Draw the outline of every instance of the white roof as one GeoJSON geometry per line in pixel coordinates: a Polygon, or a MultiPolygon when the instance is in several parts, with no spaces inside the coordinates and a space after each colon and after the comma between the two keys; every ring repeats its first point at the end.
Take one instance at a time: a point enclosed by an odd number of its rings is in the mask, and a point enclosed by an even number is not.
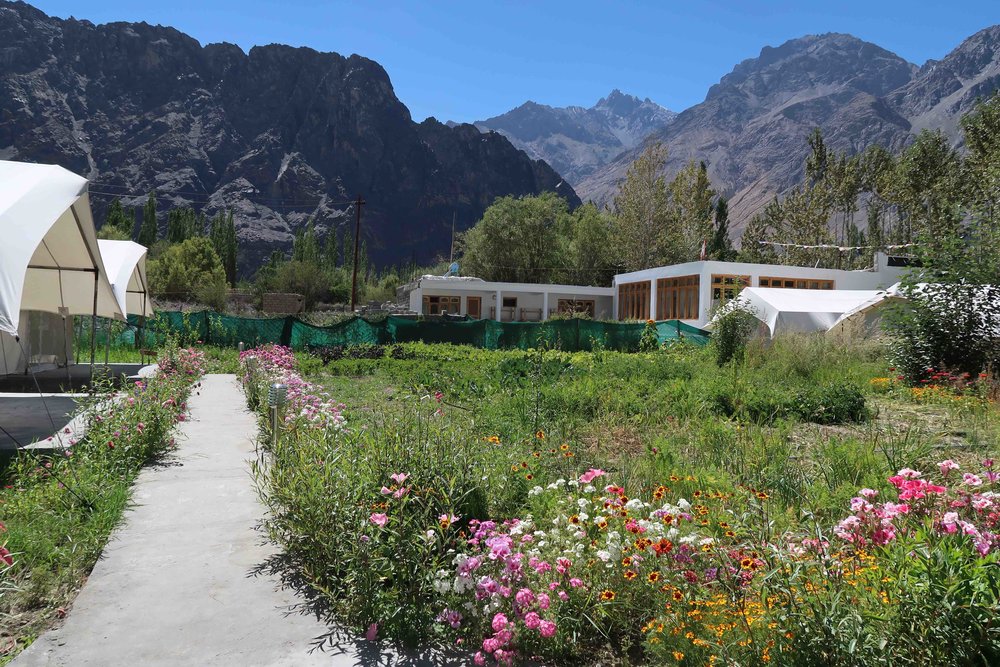
{"type": "Polygon", "coordinates": [[[844,326],[849,322],[864,315],[874,309],[882,306],[889,301],[906,299],[900,289],[900,283],[896,283],[887,289],[877,291],[874,296],[859,304],[842,314],[830,329],[844,326]]]}
{"type": "MultiPolygon", "coordinates": [[[[747,287],[742,290],[737,298],[729,302],[719,313],[724,313],[727,308],[743,307],[749,310],[768,327],[771,336],[792,332],[810,332],[829,331],[845,313],[854,311],[876,298],[885,291],[873,290],[821,290],[747,287]]],[[[705,327],[711,329],[718,315],[705,327]]]]}
{"type": "Polygon", "coordinates": [[[147,251],[146,247],[131,241],[108,240],[100,239],[98,243],[101,255],[111,283],[117,302],[124,313],[140,315],[147,317],[153,317],[152,299],[148,292],[145,262],[147,251]]]}
{"type": "Polygon", "coordinates": [[[97,314],[106,317],[124,318],[107,277],[101,258],[90,208],[86,179],[57,166],[0,161],[0,310],[0,331],[17,335],[20,310],[34,310],[57,313],[62,306],[71,314],[90,314],[94,312],[96,274],[97,314]]]}

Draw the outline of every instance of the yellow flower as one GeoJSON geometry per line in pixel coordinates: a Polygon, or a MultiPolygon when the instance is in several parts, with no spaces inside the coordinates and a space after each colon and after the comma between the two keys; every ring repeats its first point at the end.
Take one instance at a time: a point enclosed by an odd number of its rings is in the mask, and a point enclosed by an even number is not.
{"type": "Polygon", "coordinates": [[[535,435],[537,439],[541,440],[545,440],[545,435],[544,431],[540,430],[538,431],[537,431],[535,435]]]}
{"type": "Polygon", "coordinates": [[[684,658],[684,653],[679,651],[674,651],[673,654],[674,659],[679,662],[683,660],[684,658]]]}

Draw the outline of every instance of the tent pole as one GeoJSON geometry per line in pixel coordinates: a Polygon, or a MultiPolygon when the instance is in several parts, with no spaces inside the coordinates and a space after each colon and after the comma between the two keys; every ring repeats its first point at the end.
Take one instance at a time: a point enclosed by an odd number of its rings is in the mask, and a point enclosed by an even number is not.
{"type": "Polygon", "coordinates": [[[94,368],[96,353],[97,308],[98,300],[99,273],[95,268],[94,277],[94,292],[91,329],[90,380],[90,392],[94,392],[93,382],[94,380],[94,368]]]}
{"type": "Polygon", "coordinates": [[[109,362],[110,340],[111,326],[112,322],[108,321],[105,325],[105,336],[106,340],[105,351],[105,369],[107,369],[109,362]]]}

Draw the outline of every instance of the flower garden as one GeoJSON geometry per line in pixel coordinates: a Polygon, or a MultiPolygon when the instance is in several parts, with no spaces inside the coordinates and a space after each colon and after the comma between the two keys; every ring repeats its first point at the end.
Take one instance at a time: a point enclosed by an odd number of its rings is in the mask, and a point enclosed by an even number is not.
{"type": "Polygon", "coordinates": [[[710,350],[681,346],[645,353],[490,352],[449,346],[415,344],[324,359],[272,347],[246,351],[240,361],[249,404],[263,414],[267,386],[276,380],[289,386],[289,401],[276,442],[253,470],[269,512],[267,528],[336,619],[372,639],[453,651],[474,664],[561,663],[702,664],[995,664],[1000,658],[1000,628],[994,622],[1000,603],[1000,499],[994,462],[999,431],[996,410],[986,396],[990,378],[933,374],[933,381],[914,388],[903,385],[875,346],[842,347],[820,339],[793,338],[749,350],[742,361],[718,367],[710,350]]]}
{"type": "Polygon", "coordinates": [[[0,617],[0,664],[5,664],[53,620],[65,616],[66,608],[92,568],[129,502],[130,488],[143,465],[174,447],[173,431],[177,423],[186,419],[186,398],[197,389],[205,361],[201,352],[167,346],[158,360],[160,370],[148,379],[123,387],[99,386],[83,409],[87,417],[87,432],[78,442],[66,434],[57,434],[64,441],[54,444],[53,454],[39,455],[23,450],[0,471],[0,617]]]}

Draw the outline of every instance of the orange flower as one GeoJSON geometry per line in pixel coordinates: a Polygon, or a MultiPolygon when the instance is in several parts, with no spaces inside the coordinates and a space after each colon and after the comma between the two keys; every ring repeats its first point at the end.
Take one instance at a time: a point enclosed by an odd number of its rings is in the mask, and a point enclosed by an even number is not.
{"type": "Polygon", "coordinates": [[[609,589],[605,589],[600,594],[600,599],[603,601],[613,601],[616,596],[615,592],[609,589]]]}
{"type": "Polygon", "coordinates": [[[624,571],[623,575],[626,579],[630,581],[636,578],[638,573],[633,570],[627,570],[625,571],[624,571]]]}
{"type": "Polygon", "coordinates": [[[569,445],[564,443],[565,444],[560,445],[560,450],[565,451],[569,450],[569,445]]]}
{"type": "Polygon", "coordinates": [[[535,437],[540,440],[544,440],[545,439],[545,435],[544,431],[540,430],[536,432],[535,437]]]}
{"type": "Polygon", "coordinates": [[[660,571],[651,571],[647,576],[647,580],[651,583],[655,583],[659,580],[660,576],[660,571]]]}
{"type": "Polygon", "coordinates": [[[484,439],[488,442],[492,444],[499,444],[500,440],[498,436],[494,435],[486,438],[484,439]]]}
{"type": "Polygon", "coordinates": [[[622,559],[622,566],[626,567],[630,567],[632,563],[632,558],[628,556],[626,556],[626,557],[622,559]]]}
{"type": "Polygon", "coordinates": [[[673,600],[678,602],[682,600],[683,600],[683,595],[681,591],[675,589],[672,593],[672,598],[673,600]]]}
{"type": "Polygon", "coordinates": [[[740,560],[740,565],[742,569],[747,570],[752,569],[754,562],[751,558],[744,558],[740,560]]]}

